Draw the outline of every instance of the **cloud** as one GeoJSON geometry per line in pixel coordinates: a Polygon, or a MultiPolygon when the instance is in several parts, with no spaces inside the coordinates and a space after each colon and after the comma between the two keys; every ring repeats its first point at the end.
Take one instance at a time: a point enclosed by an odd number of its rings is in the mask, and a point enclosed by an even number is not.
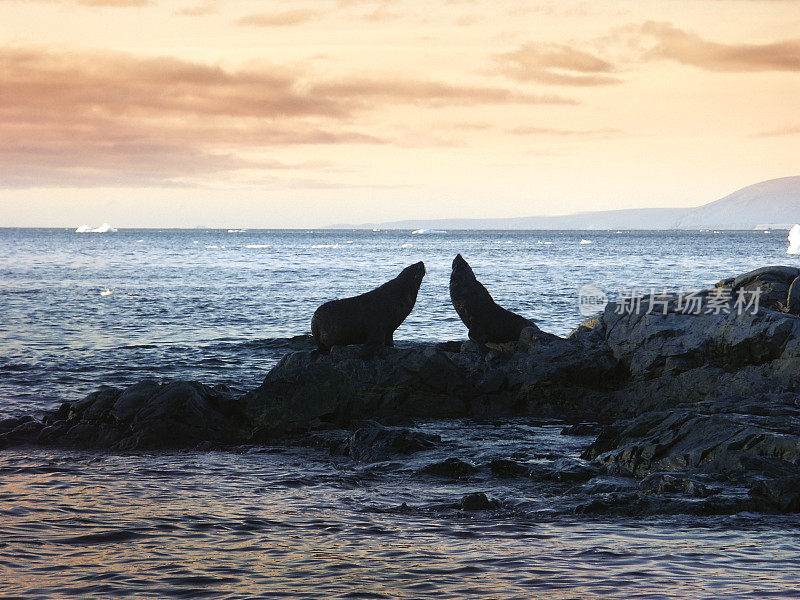
{"type": "Polygon", "coordinates": [[[637,31],[646,39],[652,40],[653,45],[644,52],[644,59],[666,59],[712,71],[721,72],[787,71],[800,71],[800,38],[765,44],[729,44],[706,41],[697,35],[680,29],[669,23],[651,21],[643,24],[637,31]]]}
{"type": "Polygon", "coordinates": [[[272,148],[301,145],[370,144],[403,144],[405,127],[384,118],[386,108],[397,104],[432,108],[455,105],[503,105],[513,103],[572,103],[567,98],[534,95],[497,86],[465,86],[429,80],[364,77],[318,80],[299,66],[290,68],[272,65],[233,70],[169,57],[147,58],[112,52],[72,52],[0,46],[0,181],[1,186],[51,185],[110,185],[114,182],[141,185],[176,185],[226,171],[275,168],[275,164],[253,163],[252,156],[261,156],[272,148]],[[380,114],[383,125],[375,134],[373,114],[380,114]]]}
{"type": "Polygon", "coordinates": [[[612,137],[623,133],[622,130],[614,128],[604,128],[585,130],[580,130],[564,129],[541,127],[518,127],[506,131],[511,134],[528,136],[537,135],[551,136],[572,137],[612,137]]]}
{"type": "Polygon", "coordinates": [[[776,128],[771,130],[759,132],[749,136],[755,138],[766,137],[776,137],[783,136],[800,135],[800,124],[796,125],[790,125],[776,128]]]}
{"type": "Polygon", "coordinates": [[[204,16],[217,13],[219,11],[219,7],[213,2],[205,2],[207,3],[176,10],[173,14],[177,16],[188,16],[193,17],[204,16]]]}
{"type": "Polygon", "coordinates": [[[515,80],[526,82],[531,81],[548,84],[574,86],[593,86],[615,84],[622,81],[611,74],[616,70],[613,64],[593,54],[564,45],[554,44],[537,44],[529,43],[512,52],[495,55],[496,71],[515,80]]]}
{"type": "Polygon", "coordinates": [[[268,27],[273,26],[286,26],[293,25],[308,21],[318,15],[318,11],[303,9],[296,9],[281,12],[265,13],[248,15],[240,18],[235,21],[236,24],[246,26],[268,27]]]}
{"type": "Polygon", "coordinates": [[[377,100],[390,103],[431,103],[436,105],[517,104],[577,104],[574,99],[553,95],[533,94],[501,87],[485,86],[469,86],[446,83],[437,81],[395,78],[389,79],[352,78],[344,80],[317,84],[311,88],[311,92],[329,98],[343,98],[358,103],[371,102],[377,100]]]}
{"type": "Polygon", "coordinates": [[[48,3],[70,3],[79,5],[99,7],[140,7],[154,4],[152,0],[7,0],[5,1],[20,2],[25,1],[29,2],[48,3]]]}

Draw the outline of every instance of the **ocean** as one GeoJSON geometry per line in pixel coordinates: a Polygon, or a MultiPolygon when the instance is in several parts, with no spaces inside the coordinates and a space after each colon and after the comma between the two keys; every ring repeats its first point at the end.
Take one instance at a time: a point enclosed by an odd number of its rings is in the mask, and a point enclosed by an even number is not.
{"type": "MultiPolygon", "coordinates": [[[[746,514],[707,516],[671,514],[637,519],[578,514],[568,485],[557,493],[530,480],[508,484],[481,477],[455,482],[431,482],[412,475],[418,466],[453,456],[477,463],[508,456],[532,463],[577,457],[593,438],[561,435],[559,423],[511,421],[502,426],[466,421],[421,422],[420,429],[441,435],[446,444],[402,463],[363,464],[313,448],[256,447],[227,452],[116,453],[19,449],[0,450],[0,597],[363,598],[795,598],[800,562],[799,517],[746,514]],[[452,503],[470,492],[483,492],[501,502],[498,510],[471,514],[452,509],[452,503]]],[[[71,229],[0,229],[0,418],[49,410],[106,385],[122,387],[142,379],[193,379],[242,391],[256,387],[285,352],[312,348],[309,337],[311,313],[324,301],[362,293],[394,277],[403,267],[423,259],[427,270],[414,310],[394,336],[397,343],[466,339],[466,330],[449,302],[448,281],[452,257],[461,252],[498,303],[533,320],[544,330],[565,336],[586,317],[579,313],[578,288],[593,283],[612,297],[630,291],[696,289],[761,266],[796,263],[800,258],[786,254],[786,231],[461,231],[415,234],[409,231],[313,230],[121,230],[116,233],[76,233],[71,229]]]]}

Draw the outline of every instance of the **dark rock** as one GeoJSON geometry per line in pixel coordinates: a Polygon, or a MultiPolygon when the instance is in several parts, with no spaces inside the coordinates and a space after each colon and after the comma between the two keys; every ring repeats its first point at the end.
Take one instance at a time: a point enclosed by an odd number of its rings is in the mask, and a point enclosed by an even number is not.
{"type": "Polygon", "coordinates": [[[582,436],[597,436],[604,428],[604,426],[596,423],[580,423],[562,429],[560,433],[561,435],[582,436]]]}
{"type": "Polygon", "coordinates": [[[3,437],[9,445],[24,444],[34,443],[36,440],[40,431],[44,428],[44,423],[32,419],[28,420],[24,420],[11,430],[5,433],[3,437]]]}
{"type": "Polygon", "coordinates": [[[349,439],[349,455],[355,460],[365,462],[375,462],[387,460],[398,455],[407,455],[432,448],[441,441],[440,436],[427,434],[402,428],[390,428],[384,427],[377,423],[372,423],[355,431],[349,439]]]}
{"type": "Polygon", "coordinates": [[[120,443],[122,449],[194,447],[200,442],[229,443],[243,439],[249,430],[239,403],[229,396],[196,382],[177,381],[159,388],[153,395],[146,399],[131,422],[120,443]]]}
{"type": "Polygon", "coordinates": [[[529,475],[529,468],[526,466],[510,459],[494,459],[489,464],[489,468],[494,476],[500,478],[511,478],[525,476],[529,475]]]}
{"type": "Polygon", "coordinates": [[[23,424],[34,420],[33,416],[26,415],[20,417],[8,418],[0,420],[0,433],[4,433],[9,432],[23,424]]]}
{"type": "Polygon", "coordinates": [[[694,478],[678,473],[653,473],[642,480],[639,485],[641,491],[650,494],[683,494],[694,497],[707,497],[712,494],[708,487],[694,478]]]}
{"type": "Polygon", "coordinates": [[[418,475],[424,475],[445,478],[457,479],[475,474],[478,470],[475,466],[471,464],[456,458],[449,458],[444,461],[433,463],[424,467],[417,472],[418,475]]]}
{"type": "Polygon", "coordinates": [[[559,481],[568,481],[572,482],[579,481],[586,481],[599,474],[600,470],[597,466],[585,461],[569,458],[562,458],[554,461],[552,467],[555,479],[559,481]]]}
{"type": "Polygon", "coordinates": [[[111,415],[117,422],[128,422],[132,420],[141,409],[145,406],[146,402],[156,394],[162,386],[154,380],[144,380],[128,387],[117,396],[111,408],[111,415]]]}
{"type": "Polygon", "coordinates": [[[489,500],[485,493],[473,493],[464,496],[460,501],[457,506],[459,509],[467,511],[479,511],[499,508],[500,504],[497,500],[489,500]]]}
{"type": "Polygon", "coordinates": [[[790,512],[800,512],[800,474],[796,474],[775,479],[758,481],[751,489],[750,493],[755,498],[765,503],[769,509],[776,510],[783,513],[790,512]]]}

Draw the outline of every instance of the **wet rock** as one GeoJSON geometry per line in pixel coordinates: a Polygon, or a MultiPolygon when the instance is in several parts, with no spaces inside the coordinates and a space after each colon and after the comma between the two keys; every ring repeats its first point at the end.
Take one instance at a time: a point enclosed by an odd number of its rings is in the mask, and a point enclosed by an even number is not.
{"type": "Polygon", "coordinates": [[[0,420],[0,434],[12,431],[13,430],[23,424],[27,422],[34,421],[34,417],[27,415],[19,417],[9,418],[0,420]]]}
{"type": "Polygon", "coordinates": [[[758,481],[750,490],[751,495],[765,508],[784,513],[789,512],[800,512],[800,473],[774,479],[758,481]]]}
{"type": "Polygon", "coordinates": [[[64,405],[46,417],[47,428],[43,422],[35,431],[37,444],[123,449],[186,448],[207,440],[216,443],[226,443],[242,439],[247,428],[247,420],[242,411],[242,405],[223,389],[213,389],[198,383],[178,381],[163,385],[152,381],[143,381],[124,390],[105,387],[70,405],[64,405]]]}
{"type": "Polygon", "coordinates": [[[494,459],[489,464],[489,468],[494,476],[500,478],[510,478],[528,476],[529,474],[529,468],[525,465],[509,459],[494,459]]]}
{"type": "Polygon", "coordinates": [[[551,468],[555,479],[559,481],[568,481],[572,482],[579,481],[586,481],[599,474],[601,471],[598,466],[583,460],[574,459],[565,457],[554,461],[551,468]]]}
{"type": "Polygon", "coordinates": [[[657,412],[646,414],[625,424],[606,430],[584,453],[584,458],[593,459],[611,471],[642,476],[658,471],[697,471],[731,475],[744,473],[754,468],[759,470],[767,468],[767,464],[779,471],[792,472],[800,461],[800,431],[781,419],[757,419],[740,414],[698,414],[690,412],[657,412]]]}
{"type": "Polygon", "coordinates": [[[448,458],[446,460],[428,465],[417,471],[417,475],[423,475],[444,478],[457,479],[474,475],[478,470],[475,466],[471,464],[456,458],[448,458]]]}
{"type": "Polygon", "coordinates": [[[485,493],[473,493],[464,496],[456,506],[462,510],[469,511],[478,511],[494,509],[500,507],[499,501],[495,500],[490,500],[485,493]]]}
{"type": "Polygon", "coordinates": [[[640,490],[647,494],[684,494],[694,497],[708,497],[713,493],[708,487],[696,479],[679,473],[653,473],[642,480],[639,484],[640,490]]]}
{"type": "Polygon", "coordinates": [[[580,423],[562,429],[560,433],[561,435],[582,436],[597,436],[604,428],[604,426],[596,423],[580,423]]]}
{"type": "Polygon", "coordinates": [[[7,445],[32,444],[37,440],[39,432],[44,428],[44,423],[31,419],[26,420],[24,418],[19,420],[17,425],[12,429],[3,434],[3,438],[7,445]]]}
{"type": "Polygon", "coordinates": [[[230,443],[243,439],[247,428],[246,421],[241,411],[241,405],[228,395],[196,382],[176,381],[161,387],[145,400],[130,422],[119,444],[124,449],[191,447],[201,442],[230,443]]]}
{"type": "Polygon", "coordinates": [[[110,408],[112,417],[119,422],[129,422],[141,410],[148,400],[158,392],[161,387],[159,383],[153,380],[144,380],[127,388],[118,395],[110,408]]]}
{"type": "Polygon", "coordinates": [[[382,426],[376,422],[358,429],[351,435],[348,445],[348,453],[353,459],[363,462],[375,462],[387,460],[398,455],[408,455],[435,447],[441,440],[440,436],[428,434],[403,428],[391,428],[382,426]]]}

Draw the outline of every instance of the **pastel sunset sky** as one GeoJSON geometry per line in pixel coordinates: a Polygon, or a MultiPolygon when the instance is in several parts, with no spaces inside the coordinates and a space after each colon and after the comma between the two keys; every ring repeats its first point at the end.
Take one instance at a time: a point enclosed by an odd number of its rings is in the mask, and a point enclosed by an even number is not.
{"type": "Polygon", "coordinates": [[[751,183],[800,173],[800,0],[619,0],[615,1],[407,0],[224,1],[210,0],[0,0],[0,226],[73,226],[108,222],[117,227],[308,227],[414,218],[527,216],[634,207],[700,205],[751,183]]]}

